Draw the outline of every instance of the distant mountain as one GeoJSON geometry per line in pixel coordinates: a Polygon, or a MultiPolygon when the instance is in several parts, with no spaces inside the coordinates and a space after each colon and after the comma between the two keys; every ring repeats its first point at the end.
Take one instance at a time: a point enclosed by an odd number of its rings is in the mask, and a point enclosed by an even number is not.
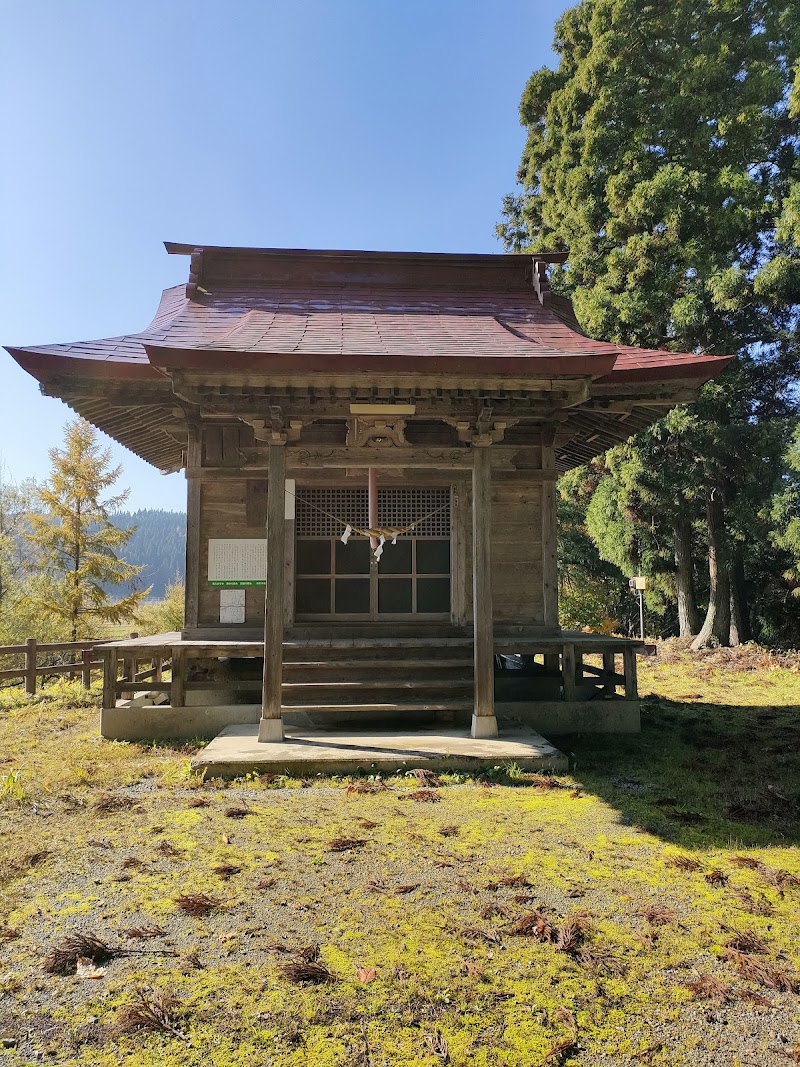
{"type": "MultiPolygon", "coordinates": [[[[133,512],[119,512],[110,517],[117,528],[136,527],[135,531],[127,544],[118,554],[129,563],[144,567],[132,586],[138,589],[152,587],[150,598],[159,599],[164,596],[167,585],[177,579],[184,581],[185,555],[186,513],[147,509],[133,512]]],[[[124,587],[114,587],[117,593],[125,591],[124,587]]]]}

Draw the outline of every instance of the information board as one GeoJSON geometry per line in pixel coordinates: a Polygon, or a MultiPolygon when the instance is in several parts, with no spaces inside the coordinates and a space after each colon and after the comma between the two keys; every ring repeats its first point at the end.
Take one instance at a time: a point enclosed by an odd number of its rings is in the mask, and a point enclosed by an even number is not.
{"type": "Polygon", "coordinates": [[[208,580],[210,586],[240,588],[265,585],[266,565],[266,539],[208,539],[208,580]]]}

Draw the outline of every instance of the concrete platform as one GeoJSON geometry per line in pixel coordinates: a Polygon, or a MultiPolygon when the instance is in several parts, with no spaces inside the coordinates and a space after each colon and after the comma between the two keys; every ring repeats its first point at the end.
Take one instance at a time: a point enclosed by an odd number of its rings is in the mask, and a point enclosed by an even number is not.
{"type": "Polygon", "coordinates": [[[421,767],[437,770],[474,770],[513,763],[525,770],[568,770],[568,758],[540,735],[528,729],[506,730],[499,739],[473,739],[462,730],[434,728],[409,732],[337,732],[329,730],[290,729],[281,743],[258,743],[258,725],[239,724],[226,727],[192,761],[193,770],[206,770],[210,776],[237,777],[250,772],[306,776],[316,774],[389,773],[421,767]]]}

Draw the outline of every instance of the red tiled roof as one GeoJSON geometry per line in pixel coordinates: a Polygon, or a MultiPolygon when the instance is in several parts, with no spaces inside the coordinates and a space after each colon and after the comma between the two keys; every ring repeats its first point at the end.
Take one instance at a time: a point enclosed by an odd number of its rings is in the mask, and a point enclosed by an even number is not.
{"type": "MultiPolygon", "coordinates": [[[[326,284],[283,284],[225,277],[207,282],[213,287],[188,300],[184,285],[165,290],[152,324],[140,333],[95,341],[8,349],[17,361],[39,379],[50,374],[153,378],[160,375],[156,368],[197,367],[208,370],[351,371],[378,369],[388,372],[466,372],[521,376],[587,375],[607,383],[688,378],[706,380],[718,372],[724,362],[722,358],[639,349],[590,339],[576,329],[568,301],[553,296],[551,307],[542,304],[531,287],[520,284],[520,273],[529,261],[525,256],[448,257],[468,264],[471,271],[466,289],[447,284],[412,286],[407,273],[394,283],[382,276],[376,284],[332,284],[325,274],[326,284]],[[492,269],[491,279],[496,285],[500,271],[514,280],[508,288],[481,289],[474,284],[486,260],[492,269]]],[[[405,268],[409,259],[425,261],[425,257],[400,254],[405,268]]]]}
{"type": "MultiPolygon", "coordinates": [[[[247,371],[268,383],[273,372],[313,387],[315,375],[347,374],[346,385],[358,384],[361,374],[412,375],[413,386],[423,387],[426,374],[437,384],[513,380],[515,390],[528,381],[574,377],[595,379],[601,397],[626,384],[659,382],[686,384],[696,386],[718,374],[727,361],[724,357],[654,351],[593,340],[582,333],[569,300],[549,292],[540,264],[527,255],[467,255],[217,248],[167,245],[169,252],[191,255],[188,283],[165,290],[152,323],[140,333],[77,343],[7,348],[11,355],[53,395],[62,397],[78,413],[163,471],[178,469],[183,462],[180,418],[174,426],[171,369],[196,368],[210,372],[247,371]],[[122,401],[114,396],[113,381],[126,381],[135,387],[121,387],[122,401]],[[101,384],[84,388],[79,379],[96,379],[101,384]]],[[[560,468],[578,464],[658,419],[663,409],[645,406],[651,390],[638,389],[636,410],[625,413],[573,407],[564,428],[576,431],[557,456],[560,468]]],[[[563,263],[563,252],[537,259],[563,263]]]]}

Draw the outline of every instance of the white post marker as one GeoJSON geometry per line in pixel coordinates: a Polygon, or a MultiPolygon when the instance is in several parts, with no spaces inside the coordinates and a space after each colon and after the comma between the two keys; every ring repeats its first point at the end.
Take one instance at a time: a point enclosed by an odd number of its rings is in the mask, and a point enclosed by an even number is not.
{"type": "Polygon", "coordinates": [[[629,579],[629,588],[634,595],[638,595],[639,609],[640,636],[643,641],[645,637],[643,599],[643,593],[647,586],[647,578],[643,576],[636,576],[629,579]]]}

